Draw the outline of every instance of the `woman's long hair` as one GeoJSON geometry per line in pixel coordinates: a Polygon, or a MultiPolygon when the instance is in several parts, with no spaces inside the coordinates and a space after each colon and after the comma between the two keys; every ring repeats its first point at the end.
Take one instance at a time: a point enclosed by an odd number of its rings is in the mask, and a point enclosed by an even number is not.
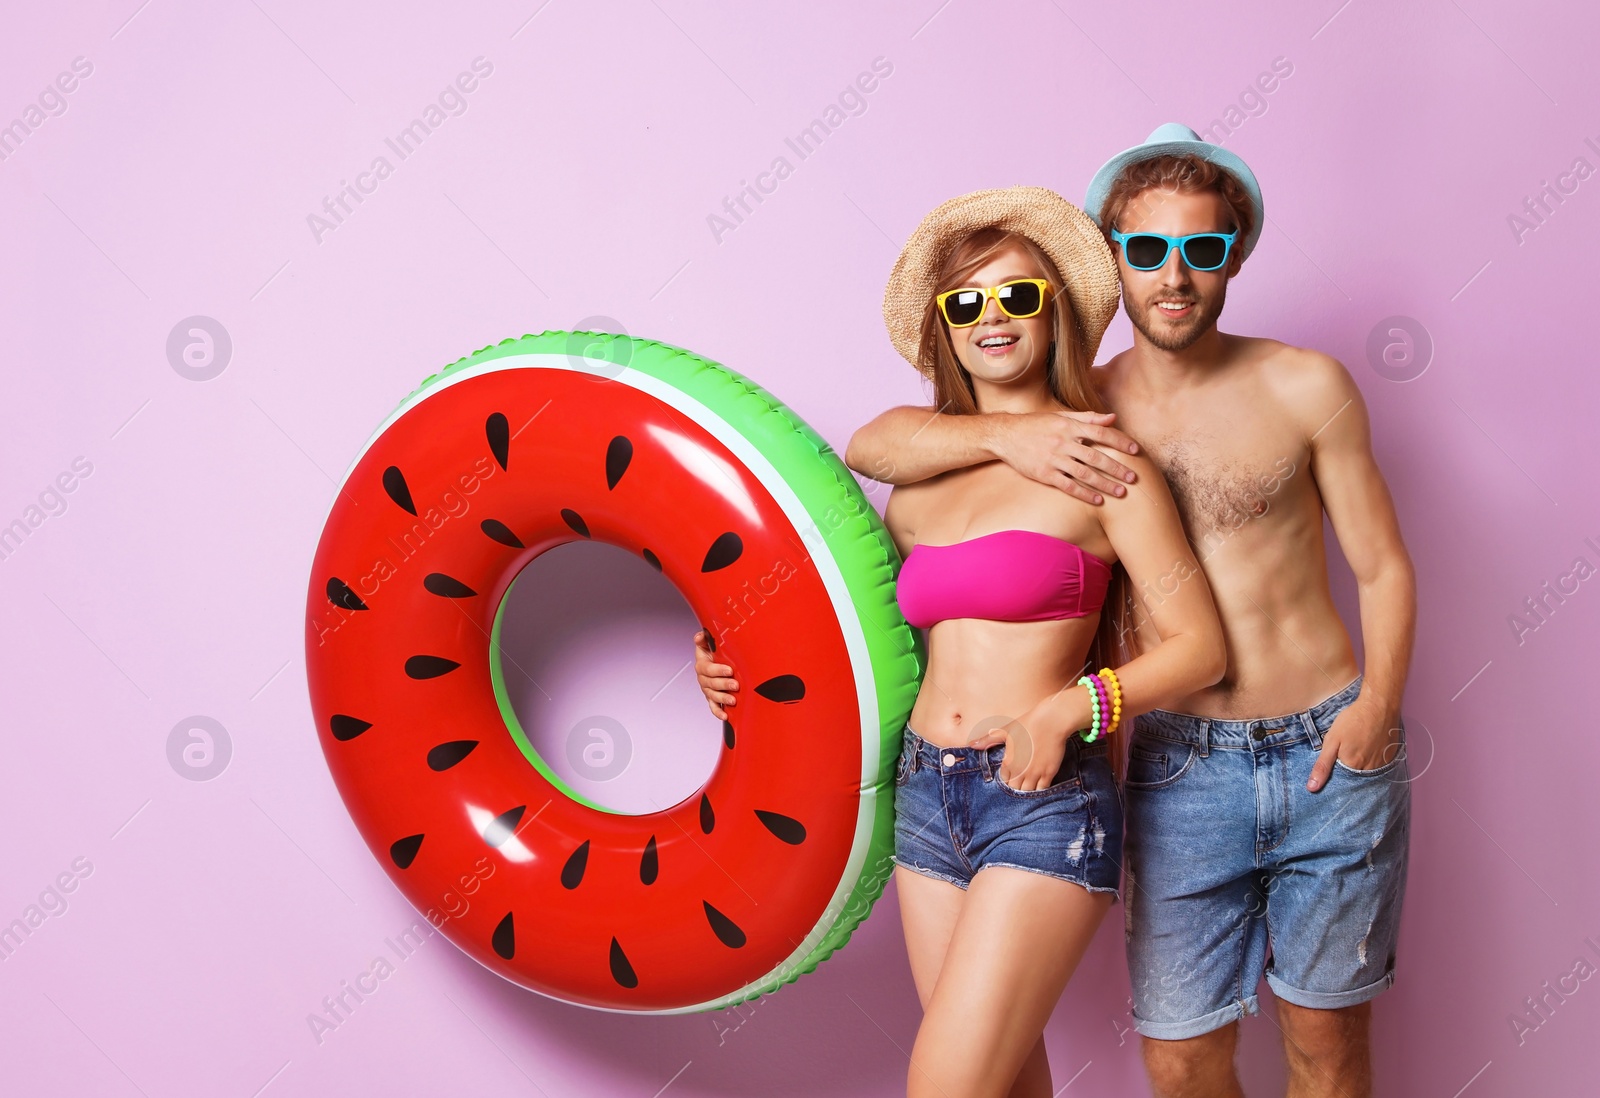
{"type": "MultiPolygon", "coordinates": [[[[1065,290],[1066,282],[1051,258],[1028,236],[991,226],[973,232],[960,240],[945,258],[923,314],[919,344],[919,363],[933,382],[935,406],[939,412],[970,415],[978,412],[971,376],[960,361],[935,299],[935,294],[966,285],[972,274],[1008,245],[1020,244],[1032,257],[1054,290],[1051,300],[1052,337],[1044,379],[1054,400],[1072,411],[1108,412],[1089,375],[1092,361],[1065,290]]],[[[1132,619],[1136,608],[1128,575],[1120,562],[1114,567],[1085,670],[1121,666],[1139,652],[1132,619]]],[[[1110,759],[1119,781],[1122,773],[1122,729],[1111,741],[1110,759]]]]}
{"type": "Polygon", "coordinates": [[[1092,363],[1065,291],[1065,281],[1053,261],[1033,240],[1019,233],[992,227],[974,231],[957,243],[942,263],[934,291],[924,308],[919,345],[920,367],[933,379],[935,402],[940,411],[975,415],[977,408],[970,375],[960,362],[936,302],[937,293],[963,286],[972,275],[1008,244],[1018,243],[1030,254],[1055,291],[1052,298],[1052,340],[1045,378],[1053,398],[1070,409],[1103,412],[1108,410],[1090,382],[1089,369],[1092,363]]]}

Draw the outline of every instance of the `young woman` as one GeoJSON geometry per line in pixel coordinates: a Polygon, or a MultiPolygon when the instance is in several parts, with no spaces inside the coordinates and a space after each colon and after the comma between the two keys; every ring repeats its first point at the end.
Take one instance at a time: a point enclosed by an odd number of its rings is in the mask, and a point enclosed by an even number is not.
{"type": "MultiPolygon", "coordinates": [[[[1107,592],[1127,581],[1145,596],[1116,604],[1150,619],[1162,643],[1114,668],[1125,723],[1137,712],[1170,704],[1219,678],[1224,670],[1223,638],[1209,592],[1160,472],[1145,457],[1116,454],[1139,475],[1131,491],[1095,507],[992,461],[893,489],[883,519],[904,559],[896,595],[909,623],[928,630],[928,666],[906,728],[896,776],[896,883],[912,972],[925,1013],[910,1059],[909,1096],[1050,1096],[1053,1088],[1041,1032],[1118,889],[1123,807],[1103,734],[1089,742],[1095,685],[1079,685],[1080,675],[1114,662],[1120,614],[1100,613],[1107,592]]],[[[934,382],[935,407],[948,412],[1104,411],[1089,378],[1093,356],[1118,299],[1116,266],[1099,231],[1082,212],[1048,189],[1016,187],[961,196],[934,210],[910,239],[891,277],[883,309],[896,349],[934,382]]],[[[697,672],[714,715],[737,703],[732,667],[716,663],[697,632],[697,672]]]]}

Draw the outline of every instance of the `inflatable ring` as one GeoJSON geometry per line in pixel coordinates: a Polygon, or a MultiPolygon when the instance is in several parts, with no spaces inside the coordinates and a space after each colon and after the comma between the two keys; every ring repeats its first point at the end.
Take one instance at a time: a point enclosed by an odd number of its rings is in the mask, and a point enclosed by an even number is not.
{"type": "Polygon", "coordinates": [[[361,835],[407,900],[460,949],[508,980],[556,999],[615,1012],[676,1013],[723,1008],[773,990],[809,971],[845,943],[880,893],[893,865],[893,769],[925,659],[922,637],[903,620],[892,596],[901,558],[845,465],[817,434],[751,379],[680,349],[617,335],[547,332],[490,346],[428,378],[380,426],[340,484],[315,555],[308,598],[307,677],[320,740],[335,783],[361,835]],[[502,599],[519,571],[548,548],[579,539],[601,540],[636,553],[676,585],[744,685],[711,777],[683,803],[634,816],[600,807],[566,785],[527,742],[500,679],[497,647],[502,599]],[[755,592],[760,610],[736,620],[755,592]]]}

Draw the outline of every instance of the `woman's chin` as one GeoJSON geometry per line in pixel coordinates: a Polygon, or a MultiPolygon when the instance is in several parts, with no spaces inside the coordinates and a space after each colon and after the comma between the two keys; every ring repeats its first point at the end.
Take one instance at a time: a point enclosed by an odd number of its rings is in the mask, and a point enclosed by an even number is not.
{"type": "Polygon", "coordinates": [[[967,363],[968,372],[975,378],[994,384],[1002,384],[1016,381],[1029,375],[1032,370],[1033,364],[1025,353],[1013,353],[1002,356],[986,356],[974,363],[967,363]]]}

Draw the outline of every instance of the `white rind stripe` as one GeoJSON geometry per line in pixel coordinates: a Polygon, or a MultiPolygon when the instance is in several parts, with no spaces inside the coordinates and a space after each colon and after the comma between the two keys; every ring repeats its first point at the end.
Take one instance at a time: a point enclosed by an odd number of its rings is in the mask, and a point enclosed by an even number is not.
{"type": "MultiPolygon", "coordinates": [[[[877,807],[876,783],[879,764],[879,714],[876,688],[862,623],[835,558],[820,537],[814,543],[804,537],[807,530],[816,528],[796,493],[762,452],[729,422],[701,401],[667,382],[631,367],[621,367],[618,373],[604,376],[650,395],[688,416],[725,446],[753,472],[812,550],[811,555],[824,584],[842,629],[856,684],[862,735],[861,794],[855,833],[848,862],[820,921],[782,964],[735,992],[697,1004],[657,1010],[632,1010],[577,1004],[612,1013],[640,1015],[670,1015],[710,1010],[744,1000],[755,988],[782,980],[798,969],[840,917],[859,878],[871,842],[877,807]]],[[[356,454],[339,485],[340,490],[378,438],[429,398],[462,381],[506,370],[532,368],[555,369],[595,376],[586,371],[572,369],[570,357],[561,353],[534,352],[504,356],[469,367],[433,382],[390,414],[356,454]]],[[[330,502],[329,515],[339,496],[337,491],[330,502]]]]}

